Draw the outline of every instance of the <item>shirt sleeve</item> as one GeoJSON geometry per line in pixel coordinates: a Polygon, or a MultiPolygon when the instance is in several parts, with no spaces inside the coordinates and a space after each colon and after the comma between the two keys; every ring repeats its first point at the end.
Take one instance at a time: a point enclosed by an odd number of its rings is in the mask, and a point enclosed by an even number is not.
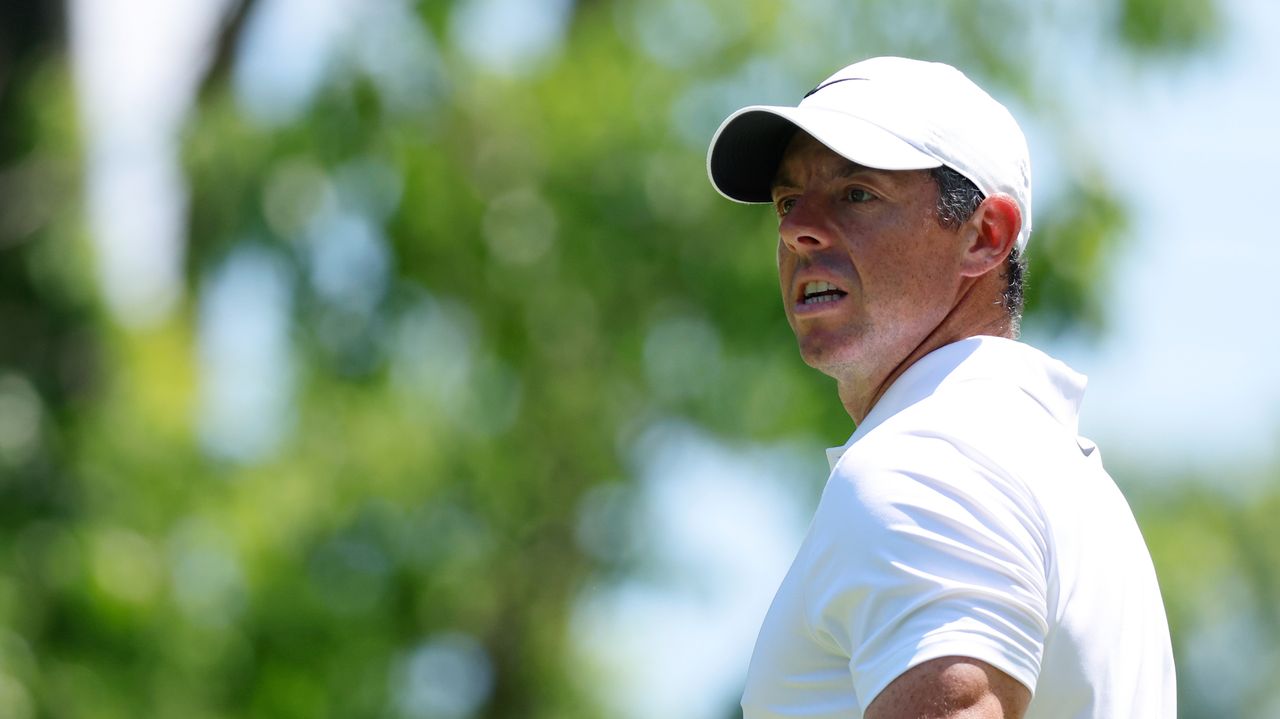
{"type": "Polygon", "coordinates": [[[812,632],[848,657],[855,691],[863,710],[897,676],[926,660],[955,655],[980,659],[1006,672],[1034,693],[1047,633],[1046,531],[1036,504],[1022,483],[1004,474],[977,453],[944,438],[910,434],[878,442],[876,457],[902,458],[893,463],[870,460],[853,451],[838,464],[822,496],[811,530],[812,543],[805,597],[812,632]]]}

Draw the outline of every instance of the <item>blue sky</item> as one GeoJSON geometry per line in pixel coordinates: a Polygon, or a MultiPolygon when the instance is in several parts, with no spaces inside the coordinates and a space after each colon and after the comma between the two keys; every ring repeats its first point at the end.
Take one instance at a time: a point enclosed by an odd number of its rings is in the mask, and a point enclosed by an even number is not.
{"type": "Polygon", "coordinates": [[[1242,466],[1280,459],[1273,448],[1280,436],[1280,323],[1274,315],[1280,307],[1280,235],[1272,209],[1277,205],[1276,168],[1280,166],[1280,146],[1275,139],[1280,117],[1280,6],[1266,0],[1228,1],[1230,37],[1219,52],[1171,72],[1152,73],[1124,83],[1103,81],[1076,88],[1084,95],[1073,106],[1092,115],[1084,126],[1100,128],[1095,137],[1116,186],[1125,192],[1133,213],[1132,238],[1114,262],[1109,298],[1110,331],[1097,347],[1082,347],[1064,343],[1047,348],[1090,376],[1081,430],[1096,437],[1104,449],[1156,468],[1242,466]]]}

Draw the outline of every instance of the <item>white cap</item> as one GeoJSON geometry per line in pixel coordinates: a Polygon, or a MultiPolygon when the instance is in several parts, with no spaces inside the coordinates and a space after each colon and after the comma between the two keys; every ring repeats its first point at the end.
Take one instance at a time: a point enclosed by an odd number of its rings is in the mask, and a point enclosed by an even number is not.
{"type": "Polygon", "coordinates": [[[1030,160],[1025,137],[1009,111],[955,68],[945,64],[881,56],[852,64],[832,75],[804,97],[797,107],[752,105],[736,111],[723,122],[712,139],[707,158],[709,178],[719,193],[732,200],[747,203],[771,203],[771,185],[784,152],[796,128],[803,130],[835,152],[860,165],[885,170],[929,169],[945,165],[967,177],[988,197],[998,193],[1010,196],[1020,208],[1022,223],[1016,246],[1021,252],[1027,244],[1032,225],[1030,160]]]}

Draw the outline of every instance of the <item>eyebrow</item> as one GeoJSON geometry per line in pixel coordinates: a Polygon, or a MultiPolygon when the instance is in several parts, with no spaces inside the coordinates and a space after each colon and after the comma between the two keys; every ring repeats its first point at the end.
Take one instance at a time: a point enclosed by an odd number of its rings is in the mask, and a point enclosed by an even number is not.
{"type": "MultiPolygon", "coordinates": [[[[870,167],[859,164],[850,160],[845,159],[842,167],[836,176],[841,179],[846,179],[861,172],[884,173],[888,171],[870,167]]],[[[798,183],[783,171],[780,170],[770,185],[770,193],[780,187],[798,187],[798,183]]]]}

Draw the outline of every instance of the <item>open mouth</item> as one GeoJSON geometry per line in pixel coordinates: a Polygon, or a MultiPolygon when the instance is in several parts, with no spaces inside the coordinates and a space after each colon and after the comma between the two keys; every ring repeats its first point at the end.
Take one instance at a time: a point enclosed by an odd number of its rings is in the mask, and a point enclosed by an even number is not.
{"type": "Polygon", "coordinates": [[[812,305],[836,301],[848,294],[829,282],[823,281],[811,281],[804,284],[801,304],[812,305]]]}

